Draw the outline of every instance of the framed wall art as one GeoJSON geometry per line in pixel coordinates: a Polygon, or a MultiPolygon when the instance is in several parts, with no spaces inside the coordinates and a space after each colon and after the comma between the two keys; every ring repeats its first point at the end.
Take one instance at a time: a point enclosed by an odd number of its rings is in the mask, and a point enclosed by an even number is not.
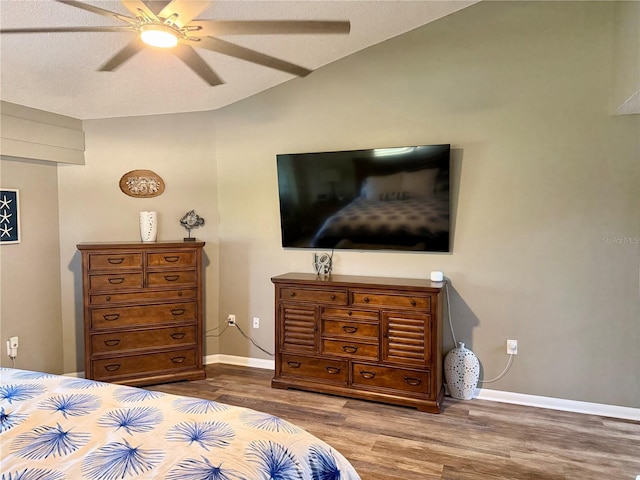
{"type": "Polygon", "coordinates": [[[15,189],[0,188],[0,245],[20,243],[19,199],[19,190],[15,189]]]}

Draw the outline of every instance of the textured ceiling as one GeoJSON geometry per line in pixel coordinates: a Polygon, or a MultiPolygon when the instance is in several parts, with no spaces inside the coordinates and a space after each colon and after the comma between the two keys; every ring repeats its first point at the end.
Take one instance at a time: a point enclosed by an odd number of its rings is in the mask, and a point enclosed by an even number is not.
{"type": "MultiPolygon", "coordinates": [[[[210,87],[175,56],[161,49],[148,48],[136,55],[112,73],[95,71],[131,40],[133,33],[113,33],[61,33],[0,35],[0,96],[2,100],[77,118],[84,119],[214,110],[297,77],[292,75],[202,49],[196,50],[224,81],[224,85],[210,87]]],[[[370,46],[406,32],[468,6],[476,1],[373,1],[363,0],[351,1],[333,0],[329,1],[293,0],[282,1],[214,0],[211,5],[198,19],[242,20],[345,20],[351,21],[351,34],[299,35],[219,36],[226,40],[313,70],[370,46]]],[[[103,26],[124,25],[115,20],[50,0],[0,0],[0,28],[103,26]]],[[[125,15],[131,15],[118,1],[92,1],[84,2],[125,15]]]]}

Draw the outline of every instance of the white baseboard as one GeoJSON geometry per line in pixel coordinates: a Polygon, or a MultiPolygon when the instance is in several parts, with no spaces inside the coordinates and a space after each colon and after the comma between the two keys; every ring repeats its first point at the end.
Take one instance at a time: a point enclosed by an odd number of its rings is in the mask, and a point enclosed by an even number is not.
{"type": "Polygon", "coordinates": [[[579,413],[595,415],[640,421],[640,408],[635,408],[571,400],[517,393],[485,389],[478,389],[476,398],[480,399],[512,404],[522,405],[556,410],[579,413]]]}
{"type": "MultiPolygon", "coordinates": [[[[478,389],[476,398],[485,400],[557,410],[624,419],[640,421],[640,409],[635,408],[578,401],[501,391],[485,389],[478,389]]],[[[205,357],[205,364],[223,363],[241,366],[245,366],[275,370],[275,362],[271,360],[265,360],[246,357],[219,354],[205,357]]]]}
{"type": "Polygon", "coordinates": [[[206,365],[220,363],[266,369],[273,370],[275,369],[275,360],[268,360],[221,354],[216,354],[214,355],[209,355],[204,357],[204,362],[206,365]]]}

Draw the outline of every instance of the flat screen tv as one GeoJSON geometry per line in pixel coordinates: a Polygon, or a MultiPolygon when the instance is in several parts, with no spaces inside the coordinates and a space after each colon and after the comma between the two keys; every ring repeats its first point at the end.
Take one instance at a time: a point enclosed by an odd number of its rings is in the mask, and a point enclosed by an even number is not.
{"type": "Polygon", "coordinates": [[[281,154],[277,155],[277,167],[281,223],[282,246],[286,248],[338,249],[448,252],[450,243],[450,145],[443,144],[328,152],[281,154]]]}

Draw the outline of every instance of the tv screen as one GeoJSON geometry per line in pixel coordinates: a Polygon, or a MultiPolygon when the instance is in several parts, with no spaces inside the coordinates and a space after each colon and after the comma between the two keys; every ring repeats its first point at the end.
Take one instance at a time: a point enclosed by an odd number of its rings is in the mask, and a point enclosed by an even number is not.
{"type": "Polygon", "coordinates": [[[281,223],[282,245],[286,248],[379,250],[449,252],[450,212],[450,145],[446,144],[329,152],[282,154],[277,155],[277,167],[281,223]]]}

